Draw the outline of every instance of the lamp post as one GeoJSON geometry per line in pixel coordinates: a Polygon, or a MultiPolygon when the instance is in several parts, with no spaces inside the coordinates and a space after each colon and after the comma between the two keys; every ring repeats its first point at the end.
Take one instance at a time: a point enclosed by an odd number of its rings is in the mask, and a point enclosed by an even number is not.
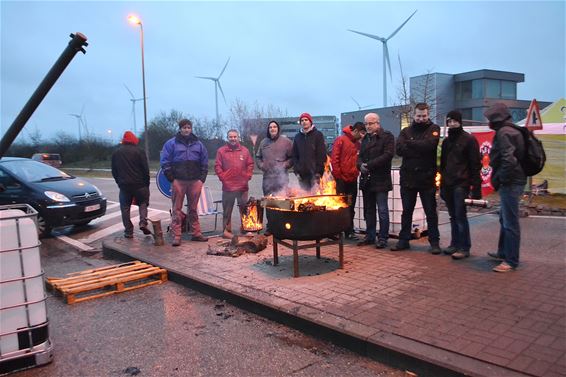
{"type": "Polygon", "coordinates": [[[146,93],[145,76],[144,53],[144,35],[143,26],[141,21],[138,17],[134,15],[130,15],[128,18],[129,22],[140,26],[141,36],[141,52],[142,74],[143,97],[144,113],[144,131],[145,135],[144,140],[145,151],[148,164],[149,166],[149,138],[147,124],[147,112],[146,93]]]}

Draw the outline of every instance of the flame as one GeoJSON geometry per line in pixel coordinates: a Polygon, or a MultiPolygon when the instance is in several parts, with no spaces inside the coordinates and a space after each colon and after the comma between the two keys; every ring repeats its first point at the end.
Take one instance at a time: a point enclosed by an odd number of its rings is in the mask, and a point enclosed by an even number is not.
{"type": "Polygon", "coordinates": [[[437,172],[435,178],[435,185],[437,189],[440,187],[441,181],[441,176],[440,172],[437,172]]]}
{"type": "Polygon", "coordinates": [[[242,211],[241,217],[242,229],[246,231],[258,231],[263,229],[263,225],[259,218],[259,209],[255,201],[249,204],[246,210],[242,211]]]}
{"type": "Polygon", "coordinates": [[[301,198],[296,198],[293,200],[295,209],[297,209],[300,204],[304,204],[309,202],[317,206],[325,206],[327,210],[335,210],[340,208],[344,208],[349,207],[345,200],[343,196],[334,196],[316,196],[301,198]]]}
{"type": "Polygon", "coordinates": [[[331,173],[331,159],[327,155],[327,158],[324,169],[324,173],[320,180],[319,187],[316,191],[316,195],[336,195],[336,183],[331,173]]]}

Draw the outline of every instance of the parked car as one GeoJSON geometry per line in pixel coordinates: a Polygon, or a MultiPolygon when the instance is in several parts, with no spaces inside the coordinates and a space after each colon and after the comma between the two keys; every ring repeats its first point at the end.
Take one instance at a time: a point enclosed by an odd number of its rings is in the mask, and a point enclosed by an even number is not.
{"type": "Polygon", "coordinates": [[[70,175],[55,168],[27,158],[4,157],[0,159],[0,205],[19,203],[26,203],[32,206],[38,213],[38,229],[40,237],[48,236],[53,228],[70,225],[85,225],[94,219],[103,216],[106,211],[107,201],[102,192],[95,186],[82,179],[70,175]]]}
{"type": "Polygon", "coordinates": [[[37,153],[32,156],[32,160],[38,161],[54,167],[56,168],[60,168],[62,166],[62,162],[60,154],[54,153],[37,153]]]}

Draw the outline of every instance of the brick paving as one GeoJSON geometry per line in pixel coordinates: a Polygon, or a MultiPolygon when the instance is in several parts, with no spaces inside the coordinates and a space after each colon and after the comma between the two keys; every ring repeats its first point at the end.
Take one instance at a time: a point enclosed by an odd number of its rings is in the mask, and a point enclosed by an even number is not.
{"type": "MultiPolygon", "coordinates": [[[[496,247],[499,228],[497,215],[481,215],[470,219],[473,241],[472,256],[466,260],[454,261],[448,256],[435,256],[426,252],[428,245],[426,238],[412,241],[410,251],[394,252],[366,246],[360,248],[348,240],[345,244],[345,269],[338,269],[338,246],[322,247],[321,259],[317,259],[314,248],[300,251],[300,278],[293,278],[292,251],[279,245],[279,266],[273,266],[271,241],[266,249],[257,254],[246,254],[236,258],[206,255],[207,244],[185,240],[180,248],[152,246],[152,238],[138,235],[132,241],[118,237],[104,243],[105,253],[112,253],[149,262],[192,280],[327,328],[369,344],[395,351],[458,373],[481,376],[566,376],[566,296],[565,219],[521,218],[522,233],[521,266],[517,271],[500,275],[490,270],[496,263],[485,255],[496,247]]],[[[450,227],[445,224],[440,227],[442,244],[447,245],[450,227]]],[[[211,238],[208,244],[213,245],[219,238],[211,238]]]]}

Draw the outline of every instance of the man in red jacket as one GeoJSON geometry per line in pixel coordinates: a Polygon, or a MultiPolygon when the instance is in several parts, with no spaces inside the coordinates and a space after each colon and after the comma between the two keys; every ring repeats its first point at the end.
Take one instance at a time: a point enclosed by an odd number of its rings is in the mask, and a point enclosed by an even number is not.
{"type": "Polygon", "coordinates": [[[356,164],[360,148],[360,140],[365,133],[365,127],[362,122],[357,122],[354,126],[348,125],[342,129],[343,134],[336,139],[333,146],[331,155],[332,173],[336,182],[336,193],[351,196],[350,212],[351,214],[350,227],[345,233],[345,239],[354,239],[354,232],[353,221],[358,188],[357,183],[359,172],[356,164]]]}
{"type": "Polygon", "coordinates": [[[231,220],[233,209],[236,199],[240,208],[247,203],[249,187],[248,182],[252,178],[254,163],[250,153],[247,148],[241,146],[239,142],[239,135],[238,130],[232,129],[227,132],[228,141],[227,144],[218,149],[216,157],[215,168],[216,173],[222,183],[223,228],[224,229],[223,238],[233,238],[231,220]]]}

